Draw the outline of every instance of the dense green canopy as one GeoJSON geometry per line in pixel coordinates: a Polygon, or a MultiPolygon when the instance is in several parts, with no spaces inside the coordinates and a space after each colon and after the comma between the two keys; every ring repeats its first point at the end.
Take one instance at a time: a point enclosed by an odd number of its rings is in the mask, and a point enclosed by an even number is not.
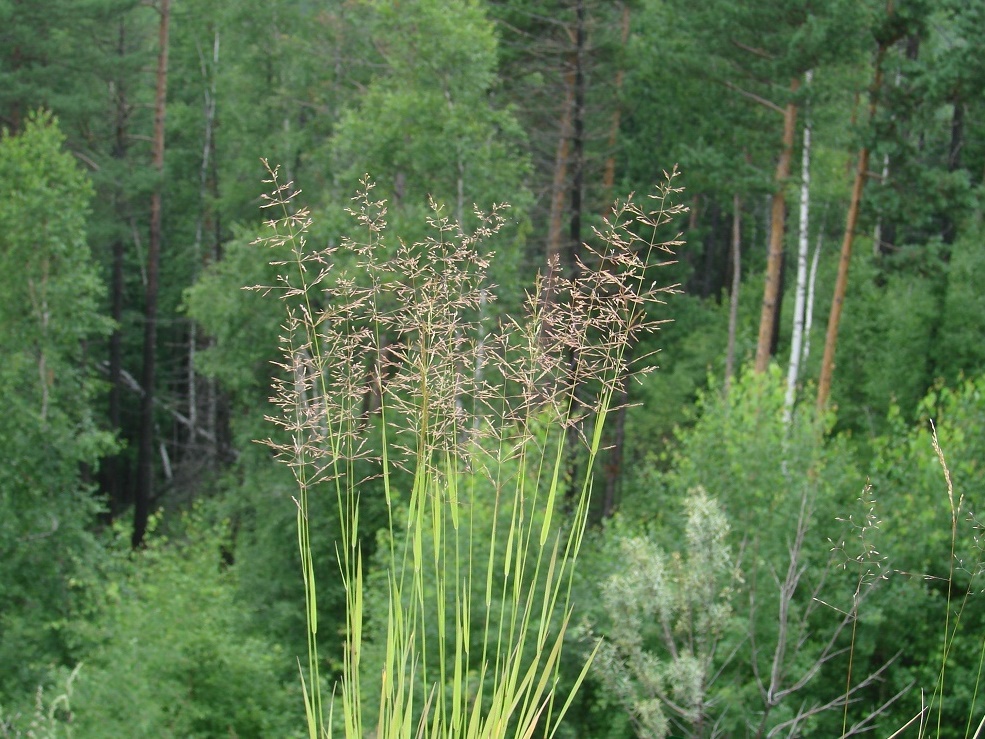
{"type": "MultiPolygon", "coordinates": [[[[980,526],[974,515],[985,491],[985,229],[982,222],[985,169],[985,0],[164,0],[0,0],[0,694],[0,736],[305,736],[297,657],[306,650],[305,588],[297,541],[298,479],[255,439],[288,444],[289,431],[269,424],[271,394],[291,387],[306,409],[310,377],[281,359],[292,332],[279,303],[243,286],[286,287],[257,237],[270,219],[266,159],[311,216],[307,246],[347,288],[286,302],[305,315],[345,316],[343,297],[385,296],[373,309],[392,318],[401,288],[431,296],[440,247],[421,248],[437,222],[450,243],[485,226],[481,213],[506,214],[462,274],[490,273],[450,340],[477,350],[454,370],[468,380],[452,405],[479,428],[521,396],[552,398],[547,386],[602,344],[602,304],[566,355],[528,387],[490,359],[532,298],[548,314],[571,280],[617,268],[597,255],[615,197],[646,193],[679,168],[656,241],[684,243],[653,254],[640,288],[672,286],[640,321],[667,321],[628,351],[626,365],[655,371],[612,381],[586,536],[570,598],[575,610],[556,684],[571,687],[597,636],[606,639],[558,734],[573,737],[836,736],[869,727],[887,737],[930,705],[924,737],[974,736],[985,705],[978,694],[985,634],[980,526]],[[359,271],[360,233],[377,233],[353,195],[371,181],[388,225],[375,271],[359,271]],[[841,258],[845,291],[838,333],[825,336],[841,258]],[[826,340],[833,376],[830,399],[815,410],[826,340]],[[507,389],[494,401],[479,392],[501,379],[507,389]],[[845,233],[855,196],[859,219],[845,233]]],[[[411,350],[412,332],[382,319],[374,350],[351,359],[361,450],[347,477],[361,480],[361,541],[369,601],[386,610],[387,481],[373,463],[393,435],[380,407],[408,392],[383,370],[411,350]]],[[[322,694],[328,696],[345,663],[346,589],[339,577],[339,510],[332,490],[305,507],[319,598],[322,694]]],[[[570,445],[592,440],[586,409],[598,384],[572,390],[570,445]]],[[[460,484],[494,499],[499,483],[469,466],[460,484]]],[[[387,618],[367,618],[367,654],[381,653],[387,618]]],[[[500,509],[477,504],[476,531],[497,531],[500,509]]],[[[491,693],[474,674],[457,685],[487,709],[491,693]]],[[[572,453],[559,486],[573,489],[587,457],[572,453]]],[[[557,326],[514,339],[535,349],[558,338],[557,326]]],[[[406,471],[394,471],[395,506],[409,506],[406,471]]],[[[542,450],[563,442],[529,427],[542,450]]],[[[554,525],[570,523],[570,496],[554,525]]]]}

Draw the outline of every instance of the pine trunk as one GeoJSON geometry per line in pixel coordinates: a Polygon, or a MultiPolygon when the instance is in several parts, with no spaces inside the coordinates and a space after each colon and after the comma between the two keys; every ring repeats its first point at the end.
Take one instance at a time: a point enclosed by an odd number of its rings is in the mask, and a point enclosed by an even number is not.
{"type": "Polygon", "coordinates": [[[164,158],[164,127],[166,110],[170,0],[160,0],[159,47],[154,112],[153,153],[152,164],[158,176],[152,196],[147,271],[142,383],[143,393],[142,397],[136,485],[134,500],[134,521],[132,544],[135,548],[141,545],[145,536],[153,492],[154,420],[154,390],[156,378],[156,352],[158,285],[161,244],[162,197],[164,158]]]}
{"type": "MultiPolygon", "coordinates": [[[[601,514],[602,518],[611,517],[615,511],[623,466],[628,398],[628,383],[629,375],[628,371],[620,379],[620,386],[613,427],[610,437],[608,460],[605,470],[605,489],[601,514]]],[[[606,203],[605,215],[611,214],[615,174],[615,156],[621,113],[619,97],[623,85],[624,71],[620,64],[615,76],[615,101],[607,144],[608,151],[603,174],[603,186],[606,203]]],[[[628,41],[630,25],[630,9],[628,4],[622,2],[621,23],[621,42],[624,49],[628,41]]]]}
{"type": "MultiPolygon", "coordinates": [[[[838,333],[844,300],[847,290],[848,275],[864,185],[868,175],[870,148],[866,145],[860,149],[846,223],[831,309],[826,333],[824,350],[818,387],[817,404],[818,411],[822,412],[827,408],[835,364],[835,355],[838,333]]],[[[886,49],[885,44],[880,44],[876,55],[874,79],[870,95],[868,118],[870,125],[874,120],[878,95],[882,84],[882,64],[886,49]]],[[[890,15],[893,9],[890,3],[890,15]]]]}
{"type": "MultiPolygon", "coordinates": [[[[560,267],[569,278],[576,279],[582,242],[581,222],[583,206],[585,99],[584,53],[586,37],[584,0],[577,0],[574,33],[575,47],[572,55],[574,84],[573,89],[571,155],[572,174],[568,247],[562,257],[560,267]]],[[[568,457],[566,478],[570,481],[565,494],[566,504],[570,504],[577,492],[577,487],[573,481],[578,479],[578,456],[575,452],[579,440],[577,428],[572,424],[567,431],[568,457]]],[[[570,368],[572,383],[569,412],[577,414],[580,403],[580,387],[578,383],[578,349],[571,349],[567,360],[570,368]]]]}
{"type": "Polygon", "coordinates": [[[570,69],[565,75],[565,98],[562,111],[551,194],[551,203],[546,252],[546,276],[542,298],[545,303],[553,300],[555,270],[560,269],[562,246],[562,220],[565,198],[565,187],[568,177],[568,167],[572,120],[572,110],[574,102],[574,72],[570,69]]]}
{"type": "MultiPolygon", "coordinates": [[[[109,339],[108,351],[109,391],[108,397],[110,430],[122,437],[123,425],[122,329],[124,305],[124,274],[125,244],[121,234],[114,237],[111,247],[110,308],[114,327],[109,339]]],[[[106,459],[102,465],[103,491],[108,499],[110,518],[114,518],[124,510],[128,503],[128,467],[125,456],[120,452],[106,459]]],[[[111,156],[120,162],[126,158],[128,149],[128,130],[129,106],[126,87],[121,78],[110,83],[114,101],[114,140],[111,156]]],[[[126,54],[126,24],[120,19],[117,40],[117,54],[121,62],[126,54]]],[[[124,194],[115,188],[112,195],[115,213],[120,214],[124,206],[124,194]]]]}
{"type": "MultiPolygon", "coordinates": [[[[789,176],[796,125],[797,107],[792,100],[784,108],[784,123],[783,146],[775,173],[775,191],[772,201],[768,258],[755,365],[756,372],[764,372],[768,367],[773,348],[776,322],[782,297],[781,286],[784,235],[786,215],[785,184],[789,176]]],[[[790,89],[791,96],[796,93],[800,85],[799,77],[791,80],[790,89]]]]}
{"type": "MultiPolygon", "coordinates": [[[[621,116],[621,105],[620,98],[624,77],[624,70],[621,63],[615,75],[614,85],[615,89],[615,99],[607,145],[607,155],[603,175],[603,187],[606,199],[611,200],[613,196],[615,173],[615,153],[621,116]]],[[[621,22],[621,40],[622,48],[625,48],[628,42],[630,26],[630,7],[625,1],[622,5],[621,22]]]]}
{"type": "Polygon", "coordinates": [[[581,225],[583,206],[584,166],[585,90],[584,53],[586,40],[584,0],[578,0],[576,7],[575,49],[573,58],[574,64],[574,103],[572,113],[572,174],[570,228],[570,243],[566,261],[570,274],[574,274],[582,241],[582,232],[581,225]]]}

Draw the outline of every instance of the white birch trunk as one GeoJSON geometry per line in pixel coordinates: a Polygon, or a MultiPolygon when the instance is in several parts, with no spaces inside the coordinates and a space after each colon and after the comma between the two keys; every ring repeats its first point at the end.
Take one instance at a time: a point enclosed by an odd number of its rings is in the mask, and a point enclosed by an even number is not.
{"type": "MultiPolygon", "coordinates": [[[[805,106],[805,122],[803,136],[802,159],[802,177],[800,199],[800,208],[797,271],[794,314],[794,321],[785,402],[785,418],[789,424],[796,397],[796,389],[799,373],[804,331],[805,308],[808,274],[810,187],[810,157],[812,126],[809,107],[805,106]]],[[[805,88],[812,83],[813,73],[810,69],[805,75],[805,88]]]]}
{"type": "Polygon", "coordinates": [[[804,340],[803,349],[801,357],[801,366],[805,365],[809,356],[810,348],[810,339],[815,299],[815,293],[816,279],[820,253],[823,241],[823,221],[822,226],[819,230],[817,243],[812,260],[808,282],[808,290],[804,326],[804,340]]]}

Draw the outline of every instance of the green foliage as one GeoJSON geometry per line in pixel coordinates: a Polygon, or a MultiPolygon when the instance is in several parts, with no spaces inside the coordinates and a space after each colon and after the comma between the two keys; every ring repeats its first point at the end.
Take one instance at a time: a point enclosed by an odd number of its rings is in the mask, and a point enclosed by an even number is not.
{"type": "MultiPolygon", "coordinates": [[[[295,735],[293,715],[299,700],[288,655],[268,639],[254,634],[250,613],[236,597],[236,570],[223,563],[222,547],[229,537],[225,527],[208,526],[198,515],[184,520],[185,531],[177,538],[154,537],[146,549],[119,563],[120,573],[105,584],[105,607],[88,637],[95,642],[77,678],[72,703],[72,724],[78,735],[89,737],[211,737],[229,735],[248,737],[295,735]]],[[[127,546],[122,535],[120,548],[127,546]]]]}
{"type": "MultiPolygon", "coordinates": [[[[985,480],[980,461],[985,453],[978,431],[985,420],[985,379],[980,376],[964,381],[954,389],[939,384],[923,400],[917,408],[919,423],[911,429],[902,422],[900,410],[894,407],[890,415],[893,433],[879,440],[872,475],[873,483],[883,501],[884,534],[888,545],[900,557],[897,566],[901,570],[943,577],[939,568],[949,560],[947,554],[950,543],[950,512],[941,468],[935,457],[926,451],[933,448],[931,421],[935,424],[941,445],[949,460],[955,490],[965,501],[966,510],[977,511],[985,480]]],[[[975,543],[968,530],[962,539],[966,548],[959,555],[961,560],[974,563],[975,543]]]]}
{"type": "Polygon", "coordinates": [[[110,435],[98,429],[92,409],[96,385],[86,361],[85,342],[106,333],[110,325],[97,311],[102,291],[85,238],[85,223],[91,188],[71,156],[62,149],[63,139],[50,115],[33,116],[20,136],[3,135],[0,144],[0,340],[4,361],[0,373],[0,440],[6,460],[0,468],[0,654],[0,695],[9,690],[24,691],[38,684],[46,663],[68,661],[71,641],[69,619],[86,606],[79,584],[100,560],[100,548],[89,529],[100,508],[82,474],[82,465],[95,466],[99,456],[112,448],[110,435]]]}
{"type": "Polygon", "coordinates": [[[63,686],[59,686],[58,690],[64,690],[53,698],[49,698],[42,687],[38,687],[35,697],[34,710],[29,718],[18,713],[5,713],[0,706],[0,735],[5,739],[58,739],[63,736],[72,737],[71,718],[71,701],[74,688],[74,682],[81,668],[81,664],[66,674],[63,686]]]}
{"type": "MultiPolygon", "coordinates": [[[[256,258],[256,250],[251,245],[253,235],[238,230],[235,238],[225,244],[223,259],[211,265],[184,294],[184,304],[188,315],[206,329],[213,338],[213,345],[198,354],[199,370],[219,380],[231,395],[236,408],[253,408],[267,396],[271,372],[271,362],[276,356],[275,347],[280,325],[279,314],[256,294],[242,289],[246,285],[265,283],[272,279],[271,269],[265,261],[256,258]]],[[[256,423],[259,413],[255,412],[251,420],[256,423]]]]}
{"type": "MultiPolygon", "coordinates": [[[[728,513],[749,586],[734,602],[740,615],[752,591],[761,599],[748,633],[770,640],[774,571],[782,575],[803,499],[810,500],[803,583],[792,605],[798,617],[812,608],[804,593],[825,577],[837,607],[850,607],[854,573],[831,573],[827,538],[853,545],[839,524],[869,471],[881,523],[875,541],[898,573],[865,603],[853,637],[856,677],[876,668],[907,644],[879,691],[884,700],[913,681],[931,692],[941,673],[941,640],[951,645],[942,688],[942,736],[960,736],[973,704],[985,611],[964,592],[978,590],[976,529],[961,515],[952,559],[950,506],[925,420],[935,418],[958,498],[973,512],[979,501],[985,320],[980,196],[985,150],[985,55],[981,54],[982,0],[908,0],[887,16],[883,0],[688,2],[673,0],[320,0],[183,0],[172,17],[164,188],[160,396],[170,409],[186,413],[192,353],[198,368],[199,425],[212,398],[219,453],[202,476],[202,448],[162,411],[158,429],[175,470],[174,484],[160,486],[165,506],[216,479],[231,532],[207,530],[107,564],[92,481],[114,479],[113,516],[126,508],[126,448],[110,473],[98,460],[126,440],[136,396],[123,387],[121,428],[106,430],[94,368],[106,365],[107,305],[119,310],[122,368],[137,375],[142,331],[143,260],[149,193],[158,177],[148,164],[158,12],[138,0],[0,0],[0,123],[13,129],[0,140],[0,437],[0,732],[64,733],[69,690],[85,683],[90,720],[127,708],[110,693],[114,680],[147,720],[146,733],[227,734],[226,715],[241,735],[290,733],[281,695],[263,706],[270,722],[258,721],[245,680],[292,683],[292,656],[305,650],[306,617],[316,612],[326,668],[344,666],[345,596],[335,539],[340,517],[333,492],[308,500],[309,548],[317,567],[318,603],[302,609],[306,580],[297,575],[295,479],[251,439],[271,434],[263,424],[272,373],[290,383],[293,368],[273,368],[281,319],[276,306],[238,288],[275,282],[275,273],[248,243],[256,232],[255,184],[262,154],[282,162],[316,207],[311,243],[336,246],[350,227],[343,208],[355,179],[370,170],[389,199],[389,244],[378,244],[380,262],[399,258],[401,244],[426,243],[429,194],[469,228],[477,225],[471,203],[510,200],[515,208],[494,243],[501,256],[490,269],[501,300],[465,311],[485,332],[520,315],[556,195],[571,198],[560,156],[570,128],[577,11],[586,12],[583,222],[601,224],[600,164],[613,154],[621,189],[643,188],[673,162],[683,163],[695,207],[692,245],[671,277],[700,291],[674,305],[675,322],[635,356],[661,346],[660,371],[631,386],[625,438],[620,524],[609,526],[586,562],[585,601],[625,558],[618,541],[642,537],[665,553],[688,549],[676,502],[704,485],[728,513]],[[780,135],[778,114],[752,97],[777,105],[808,102],[814,126],[811,230],[824,234],[805,401],[817,363],[848,190],[846,167],[863,139],[873,148],[833,387],[837,417],[784,421],[773,378],[743,377],[724,401],[718,396],[727,329],[722,297],[732,194],[742,194],[743,273],[737,355],[740,363],[753,344],[761,292],[759,269],[780,135]],[[251,615],[242,622],[210,617],[173,652],[152,634],[180,618],[147,582],[172,573],[176,599],[189,610],[202,608],[176,589],[251,615]],[[859,130],[875,41],[890,41],[874,129],[859,130]],[[186,572],[174,560],[220,536],[236,563],[230,571],[203,553],[186,572]],[[118,254],[124,274],[112,297],[102,287],[118,254]],[[791,97],[790,80],[813,67],[816,82],[791,97]],[[108,631],[112,623],[142,650],[130,655],[108,631]],[[29,115],[40,104],[57,112],[67,144],[50,117],[29,115]],[[211,148],[204,139],[209,103],[215,104],[211,148]],[[623,9],[631,25],[621,45],[623,9]],[[67,669],[86,662],[72,683],[67,669]]],[[[362,459],[345,474],[361,481],[361,553],[370,585],[367,654],[382,647],[389,594],[385,572],[387,489],[374,464],[362,459]]],[[[380,420],[373,356],[354,360],[362,392],[353,400],[367,459],[409,443],[380,420]]],[[[616,736],[631,729],[617,692],[593,680],[577,713],[581,735],[616,736]]],[[[718,683],[730,704],[761,710],[751,666],[766,670],[750,649],[740,649],[718,683]]],[[[489,507],[497,487],[473,467],[453,477],[480,498],[467,508],[476,535],[509,528],[489,507]]],[[[788,662],[800,669],[816,655],[833,613],[816,607],[805,620],[806,652],[788,662]]],[[[800,694],[808,702],[842,690],[847,664],[833,660],[800,694]]],[[[395,509],[406,515],[415,478],[394,468],[388,483],[395,509]]],[[[376,278],[355,274],[355,258],[336,252],[329,267],[368,289],[376,278]]],[[[430,652],[426,671],[445,669],[444,699],[454,702],[454,662],[430,652]]],[[[919,707],[915,692],[879,729],[888,735],[919,707]]],[[[381,315],[399,311],[391,287],[414,281],[391,269],[381,315]]],[[[459,391],[461,412],[494,415],[478,397],[459,391]]],[[[834,736],[837,721],[814,717],[801,731],[834,736]]],[[[474,672],[463,684],[488,708],[493,700],[474,672]]],[[[457,369],[499,381],[503,374],[484,361],[457,369]]],[[[379,338],[397,353],[410,341],[390,327],[379,338]]],[[[429,569],[420,580],[428,598],[437,598],[438,580],[429,569]]],[[[796,713],[787,703],[770,710],[774,727],[796,713]]],[[[438,619],[425,619],[426,642],[438,644],[438,619]]],[[[424,558],[460,553],[447,539],[424,558]]],[[[310,308],[329,311],[335,298],[320,292],[310,308]]],[[[557,450],[556,437],[535,436],[541,452],[557,450]]],[[[480,539],[471,552],[484,566],[489,553],[480,539]]],[[[528,509],[524,520],[536,529],[545,515],[528,509]]],[[[131,728],[112,716],[106,725],[127,736],[131,728]]],[[[561,670],[559,680],[573,686],[579,673],[561,670]]],[[[785,354],[788,325],[779,328],[780,357],[785,354]]]]}
{"type": "MultiPolygon", "coordinates": [[[[888,649],[895,640],[906,638],[909,646],[905,660],[891,676],[894,685],[913,679],[931,697],[931,726],[936,727],[938,715],[942,716],[942,727],[930,736],[963,737],[965,721],[978,716],[972,697],[980,685],[980,659],[985,608],[981,598],[983,557],[980,523],[975,515],[985,484],[980,462],[983,453],[980,430],[985,412],[985,379],[979,377],[952,388],[938,386],[919,404],[919,425],[908,429],[895,408],[889,419],[894,432],[879,441],[873,466],[873,487],[878,494],[883,522],[880,546],[898,575],[892,585],[906,605],[898,606],[897,615],[880,633],[880,649],[888,649]],[[934,443],[932,420],[948,463],[949,474],[946,478],[939,460],[931,451],[934,443]],[[944,648],[949,656],[942,661],[944,648]]],[[[912,715],[920,709],[915,695],[904,704],[912,715]]]]}
{"type": "Polygon", "coordinates": [[[641,535],[619,539],[621,569],[601,584],[601,608],[609,614],[594,668],[608,691],[617,697],[628,714],[638,736],[660,739],[672,731],[670,722],[691,727],[695,736],[704,736],[704,726],[714,725],[719,709],[714,707],[712,690],[727,648],[720,643],[732,621],[732,595],[741,580],[728,542],[729,525],[716,501],[698,488],[685,499],[687,551],[667,555],[649,538],[641,535]]]}
{"type": "MultiPolygon", "coordinates": [[[[684,592],[704,602],[702,608],[693,603],[655,633],[646,626],[655,619],[639,619],[643,626],[624,633],[612,622],[614,648],[603,683],[611,699],[626,706],[645,736],[644,719],[652,718],[661,731],[707,737],[716,718],[720,729],[760,736],[807,726],[828,737],[841,728],[848,664],[840,648],[856,644],[851,632],[861,603],[863,621],[877,621],[879,613],[868,614],[882,570],[854,535],[850,543],[832,553],[832,542],[846,540],[845,525],[835,518],[854,508],[850,503],[864,483],[846,438],[825,438],[823,423],[804,408],[785,415],[783,378],[776,367],[763,374],[745,372],[733,384],[726,398],[717,387],[699,395],[699,417],[693,427],[679,430],[673,452],[657,466],[641,471],[621,510],[623,525],[613,527],[603,562],[632,559],[617,548],[620,541],[637,541],[642,529],[648,550],[683,551],[680,572],[701,579],[705,587],[665,588],[662,593],[684,592]],[[714,538],[722,526],[703,520],[704,543],[697,547],[693,527],[681,528],[668,510],[672,501],[693,499],[695,489],[713,490],[732,527],[726,541],[714,538]],[[695,654],[707,683],[697,693],[692,712],[679,702],[689,692],[686,683],[669,680],[666,666],[675,654],[695,654]],[[716,613],[713,601],[728,587],[735,588],[733,620],[700,629],[697,622],[716,613]],[[715,547],[730,546],[741,568],[742,578],[733,576],[724,553],[712,558],[715,547]],[[730,705],[721,716],[713,708],[716,700],[730,705]],[[653,707],[677,723],[668,728],[653,707]]],[[[879,699],[871,694],[875,674],[885,665],[871,647],[856,643],[860,663],[853,668],[851,700],[862,699],[851,715],[853,721],[872,722],[879,699]]],[[[640,604],[657,610],[661,601],[654,595],[640,604]]],[[[606,609],[622,614],[632,611],[626,605],[606,609]]],[[[625,576],[655,580],[644,573],[625,576]]],[[[660,618],[668,618],[672,610],[666,607],[660,618]]]]}
{"type": "MultiPolygon", "coordinates": [[[[651,520],[662,521],[664,497],[679,498],[696,486],[716,493],[736,531],[747,535],[769,530],[778,523],[795,521],[803,494],[810,495],[820,525],[829,526],[863,486],[864,479],[855,466],[846,439],[823,440],[824,426],[806,409],[799,409],[790,423],[785,420],[783,386],[779,370],[775,367],[761,375],[746,370],[725,398],[716,386],[698,394],[697,412],[698,422],[692,429],[681,430],[670,454],[671,469],[645,490],[641,484],[640,499],[627,504],[651,520]]],[[[769,545],[782,547],[781,541],[769,545]]]]}
{"type": "MultiPolygon", "coordinates": [[[[481,4],[467,0],[414,0],[395,4],[389,0],[369,1],[366,34],[379,40],[379,70],[361,94],[344,110],[331,143],[336,178],[348,193],[365,173],[370,172],[388,201],[390,228],[407,243],[423,238],[430,197],[445,207],[445,214],[470,227],[474,226],[473,204],[511,202],[513,220],[523,224],[531,201],[525,180],[529,173],[529,163],[524,151],[525,135],[510,108],[495,105],[497,50],[496,33],[481,4]]],[[[501,237],[498,244],[507,254],[494,262],[493,281],[511,287],[510,304],[518,307],[521,297],[515,287],[522,236],[511,223],[506,229],[516,234],[512,243],[501,237]]]]}
{"type": "Polygon", "coordinates": [[[959,374],[977,375],[985,371],[985,348],[981,339],[985,332],[985,292],[981,288],[981,276],[985,267],[985,251],[981,247],[984,230],[979,223],[964,230],[961,236],[953,245],[948,266],[947,289],[941,320],[942,325],[939,345],[932,348],[940,375],[951,385],[959,384],[959,374]]]}
{"type": "MultiPolygon", "coordinates": [[[[665,473],[651,470],[642,476],[621,511],[649,522],[649,540],[670,549],[685,547],[665,504],[694,485],[715,486],[733,524],[732,543],[740,550],[744,581],[734,602],[741,623],[747,623],[749,644],[740,645],[718,681],[731,706],[743,706],[728,718],[762,716],[760,676],[770,675],[770,657],[782,644],[780,695],[818,660],[820,668],[796,695],[807,698],[806,708],[845,693],[847,675],[861,702],[847,711],[847,726],[869,720],[891,734],[919,711],[921,698],[914,685],[924,688],[925,703],[933,703],[926,736],[959,737],[979,720],[983,611],[980,597],[982,566],[980,525],[973,514],[982,485],[980,470],[983,380],[967,380],[958,388],[937,387],[917,407],[921,425],[911,428],[895,405],[884,425],[886,433],[872,442],[871,489],[855,506],[850,500],[863,481],[846,438],[823,438],[810,416],[784,421],[779,373],[745,375],[726,399],[710,392],[702,397],[697,425],[678,434],[678,446],[665,473]],[[950,469],[951,492],[935,454],[928,418],[934,418],[944,451],[954,462],[950,469]],[[782,591],[771,591],[793,564],[799,573],[785,609],[782,591]],[[852,651],[852,664],[837,656],[826,658],[825,638],[852,651]],[[892,698],[881,717],[867,714],[892,698]],[[858,618],[844,618],[822,602],[858,618]],[[868,680],[878,672],[881,686],[868,680]]],[[[803,724],[827,737],[842,729],[840,710],[811,717],[803,724]]],[[[617,559],[616,544],[639,535],[631,524],[611,528],[612,543],[593,568],[617,559]]],[[[781,701],[768,709],[761,730],[795,718],[796,707],[781,701]]],[[[619,702],[633,682],[607,683],[602,698],[619,702]]]]}
{"type": "Polygon", "coordinates": [[[855,290],[845,300],[845,316],[838,354],[838,368],[834,381],[833,397],[839,408],[838,423],[875,435],[880,434],[891,403],[895,403],[909,414],[926,392],[931,356],[939,351],[932,337],[933,323],[937,314],[936,295],[938,272],[935,255],[915,254],[920,266],[880,276],[877,269],[864,253],[852,265],[855,290]]]}

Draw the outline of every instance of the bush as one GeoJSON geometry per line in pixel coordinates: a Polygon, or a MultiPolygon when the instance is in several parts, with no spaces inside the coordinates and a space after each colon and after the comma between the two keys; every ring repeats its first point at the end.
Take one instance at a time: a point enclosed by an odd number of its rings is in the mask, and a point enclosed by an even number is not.
{"type": "Polygon", "coordinates": [[[122,536],[119,555],[121,574],[108,580],[105,608],[89,636],[95,643],[76,680],[72,706],[72,726],[78,735],[88,737],[212,737],[232,735],[243,737],[292,736],[293,715],[300,700],[289,655],[268,640],[253,633],[250,615],[236,598],[236,570],[224,564],[221,547],[228,538],[224,527],[207,525],[198,514],[184,519],[186,531],[173,541],[161,536],[150,539],[147,549],[134,553],[127,562],[122,536]]]}

